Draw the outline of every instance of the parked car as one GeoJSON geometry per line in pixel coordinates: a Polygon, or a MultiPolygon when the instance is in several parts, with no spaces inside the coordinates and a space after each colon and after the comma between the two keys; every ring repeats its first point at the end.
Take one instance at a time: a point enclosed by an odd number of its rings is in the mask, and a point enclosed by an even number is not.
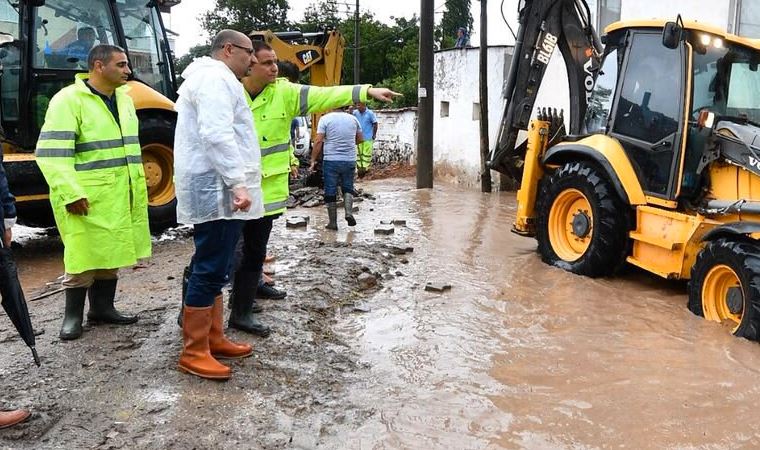
{"type": "Polygon", "coordinates": [[[294,131],[295,135],[293,141],[295,155],[302,161],[309,161],[311,150],[311,136],[308,119],[304,116],[295,117],[292,131],[294,131]]]}

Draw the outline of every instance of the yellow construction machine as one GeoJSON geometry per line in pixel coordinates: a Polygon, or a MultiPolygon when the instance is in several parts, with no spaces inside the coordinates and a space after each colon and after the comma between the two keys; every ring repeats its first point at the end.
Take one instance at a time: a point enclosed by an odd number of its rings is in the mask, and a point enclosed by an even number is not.
{"type": "Polygon", "coordinates": [[[521,178],[514,232],[536,238],[542,261],[572,272],[593,277],[611,275],[626,262],[667,279],[688,279],[688,308],[697,315],[726,324],[734,335],[760,341],[760,70],[760,41],[743,38],[698,22],[654,20],[618,22],[606,27],[602,48],[590,24],[590,15],[585,0],[529,0],[521,2],[519,34],[506,87],[508,100],[497,146],[491,156],[491,168],[521,178]],[[556,109],[542,109],[531,121],[536,95],[554,48],[559,48],[567,69],[570,92],[569,133],[556,109]],[[528,130],[526,143],[516,146],[519,131],[528,130]]]}
{"type": "MultiPolygon", "coordinates": [[[[317,86],[332,86],[339,85],[341,81],[343,59],[345,47],[345,40],[341,33],[333,28],[321,31],[306,33],[299,31],[274,32],[269,30],[263,31],[257,31],[250,34],[251,39],[263,41],[272,47],[279,60],[289,61],[295,64],[301,73],[308,70],[310,79],[309,84],[317,86]]],[[[318,120],[322,114],[313,114],[312,119],[312,143],[315,139],[318,120]]]]}
{"type": "Polygon", "coordinates": [[[180,0],[18,0],[0,5],[0,116],[5,166],[12,192],[16,195],[19,218],[24,223],[49,226],[54,224],[48,198],[48,187],[34,160],[34,149],[50,98],[60,89],[72,83],[77,72],[87,72],[87,55],[91,47],[98,44],[113,44],[124,48],[128,55],[132,72],[129,94],[134,100],[140,124],[139,135],[148,188],[151,228],[159,229],[176,223],[173,171],[173,139],[176,120],[173,101],[177,97],[171,50],[161,16],[180,0]]]}

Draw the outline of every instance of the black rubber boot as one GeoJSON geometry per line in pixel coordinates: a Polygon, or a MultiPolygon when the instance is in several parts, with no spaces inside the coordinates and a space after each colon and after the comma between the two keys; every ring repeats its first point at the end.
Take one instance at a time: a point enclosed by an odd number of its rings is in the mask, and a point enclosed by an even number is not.
{"type": "Polygon", "coordinates": [[[344,193],[344,198],[343,196],[344,204],[345,220],[349,226],[356,226],[356,221],[353,215],[353,193],[344,193]]]}
{"type": "Polygon", "coordinates": [[[258,336],[265,337],[269,335],[271,331],[269,327],[260,322],[254,315],[254,308],[256,291],[260,276],[260,272],[246,272],[238,271],[235,275],[230,301],[231,305],[231,310],[228,323],[229,327],[250,333],[258,336]]]}
{"type": "Polygon", "coordinates": [[[328,214],[328,219],[329,221],[325,228],[331,230],[338,230],[337,223],[337,202],[326,203],[328,214]]]}
{"type": "Polygon", "coordinates": [[[65,307],[63,323],[59,335],[60,339],[65,340],[73,340],[79,338],[82,334],[82,325],[85,300],[87,293],[87,288],[65,288],[65,307]]]}
{"type": "Polygon", "coordinates": [[[88,290],[88,295],[90,306],[87,316],[89,321],[96,323],[104,323],[125,325],[134,323],[138,321],[138,317],[124,315],[118,312],[114,307],[114,301],[118,279],[112,279],[110,280],[95,280],[88,290]]]}
{"type": "Polygon", "coordinates": [[[280,300],[286,298],[287,292],[283,290],[276,289],[276,288],[265,283],[261,280],[258,285],[256,293],[255,298],[260,299],[280,300]]]}
{"type": "Polygon", "coordinates": [[[181,286],[181,305],[179,313],[177,320],[177,323],[180,328],[182,327],[183,316],[184,310],[184,302],[187,290],[187,288],[191,272],[190,266],[186,266],[183,271],[182,281],[181,286]]]}

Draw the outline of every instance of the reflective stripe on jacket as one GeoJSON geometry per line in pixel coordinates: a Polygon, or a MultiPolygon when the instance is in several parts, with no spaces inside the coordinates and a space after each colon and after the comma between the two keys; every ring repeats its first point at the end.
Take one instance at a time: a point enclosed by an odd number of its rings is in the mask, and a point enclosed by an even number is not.
{"type": "Polygon", "coordinates": [[[58,228],[64,244],[64,264],[66,272],[75,274],[94,269],[112,269],[131,265],[152,254],[147,211],[148,204],[146,183],[138,136],[139,126],[134,105],[124,86],[115,91],[120,127],[100,97],[91,92],[84,81],[89,75],[77,73],[75,83],[61,90],[51,99],[36,148],[36,160],[50,188],[50,200],[58,228]],[[87,216],[74,215],[66,211],[66,205],[86,197],[90,203],[87,216]]]}
{"type": "Polygon", "coordinates": [[[296,84],[290,82],[283,78],[278,78],[275,82],[268,85],[253,99],[245,92],[253,116],[261,150],[262,188],[264,199],[265,216],[284,213],[289,193],[289,176],[291,157],[290,134],[290,124],[295,117],[325,111],[359,102],[366,102],[369,85],[350,85],[327,87],[320,87],[296,84]]]}

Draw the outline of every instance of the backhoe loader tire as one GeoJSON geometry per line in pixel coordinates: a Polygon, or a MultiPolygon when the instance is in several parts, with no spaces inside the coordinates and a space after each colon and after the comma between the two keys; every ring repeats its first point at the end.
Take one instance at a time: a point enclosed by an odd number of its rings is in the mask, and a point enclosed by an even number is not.
{"type": "Polygon", "coordinates": [[[145,114],[140,116],[139,136],[149,193],[149,205],[148,212],[151,232],[159,232],[176,225],[176,208],[177,204],[173,184],[173,150],[174,132],[176,121],[162,115],[150,114],[145,114]]]}
{"type": "Polygon", "coordinates": [[[734,335],[756,341],[760,340],[760,246],[757,242],[733,240],[722,238],[708,243],[698,255],[695,263],[692,267],[689,288],[688,308],[694,314],[711,320],[729,324],[734,335]]]}
{"type": "Polygon", "coordinates": [[[537,233],[538,249],[543,261],[574,273],[591,277],[610,276],[624,264],[629,245],[628,235],[631,214],[629,209],[619,197],[611,184],[597,167],[591,163],[582,161],[567,163],[552,173],[545,175],[540,183],[537,204],[537,233]]]}

